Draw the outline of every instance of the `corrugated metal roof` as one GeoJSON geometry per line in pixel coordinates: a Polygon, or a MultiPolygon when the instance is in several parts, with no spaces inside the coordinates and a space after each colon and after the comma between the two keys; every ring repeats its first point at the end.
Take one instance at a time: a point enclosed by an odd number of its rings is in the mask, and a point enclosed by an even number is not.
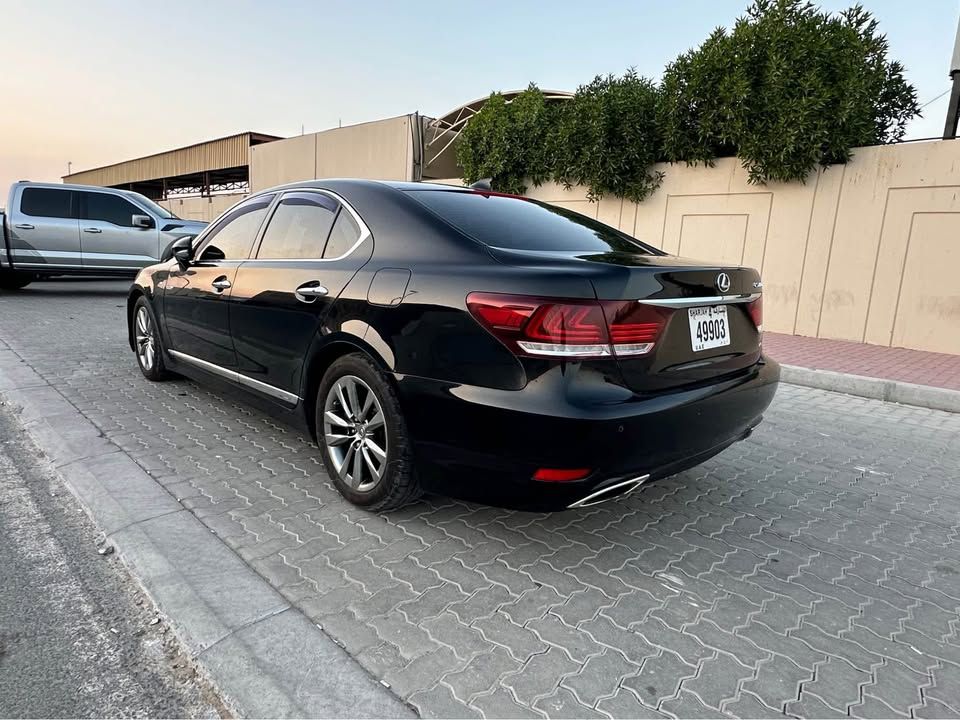
{"type": "Polygon", "coordinates": [[[103,186],[112,186],[224,169],[249,165],[249,149],[253,145],[280,139],[276,136],[250,132],[245,132],[143,157],[70,174],[62,177],[64,183],[76,183],[103,186]]]}

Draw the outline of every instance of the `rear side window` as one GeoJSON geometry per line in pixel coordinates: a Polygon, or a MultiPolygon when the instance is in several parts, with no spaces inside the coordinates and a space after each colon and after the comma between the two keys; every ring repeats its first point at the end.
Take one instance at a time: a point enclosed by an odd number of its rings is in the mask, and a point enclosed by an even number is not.
{"type": "Polygon", "coordinates": [[[66,190],[39,188],[26,188],[22,191],[20,208],[22,213],[35,217],[68,218],[74,217],[71,208],[71,199],[72,191],[66,190]]]}
{"type": "Polygon", "coordinates": [[[254,240],[274,195],[260,196],[244,202],[227,213],[205,237],[200,255],[200,261],[234,260],[247,259],[254,240]]]}
{"type": "Polygon", "coordinates": [[[611,227],[573,211],[527,199],[479,192],[430,190],[412,190],[409,195],[465,234],[491,247],[534,251],[623,252],[646,254],[660,254],[652,248],[611,227]]]}
{"type": "Polygon", "coordinates": [[[122,227],[133,227],[132,218],[133,214],[144,215],[145,211],[119,196],[105,193],[83,192],[82,219],[107,222],[122,227]]]}
{"type": "Polygon", "coordinates": [[[337,258],[346,254],[359,240],[361,232],[360,228],[350,213],[345,209],[341,209],[332,229],[322,257],[329,259],[337,258]]]}
{"type": "Polygon", "coordinates": [[[284,194],[269,222],[257,254],[258,259],[320,259],[323,255],[323,248],[334,222],[338,208],[338,203],[328,196],[320,193],[303,193],[284,194]]]}

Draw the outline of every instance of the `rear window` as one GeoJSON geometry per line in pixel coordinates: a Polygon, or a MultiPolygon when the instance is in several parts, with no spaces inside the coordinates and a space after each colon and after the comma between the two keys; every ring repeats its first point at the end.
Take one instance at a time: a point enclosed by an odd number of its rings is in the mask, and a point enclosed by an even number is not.
{"type": "Polygon", "coordinates": [[[71,203],[72,191],[66,190],[39,188],[25,188],[22,192],[20,210],[27,215],[37,217],[64,218],[72,218],[71,203]]]}
{"type": "Polygon", "coordinates": [[[477,192],[425,190],[411,190],[409,195],[444,219],[463,233],[491,247],[534,251],[623,252],[646,254],[660,254],[652,248],[611,227],[573,211],[527,199],[477,192]]]}

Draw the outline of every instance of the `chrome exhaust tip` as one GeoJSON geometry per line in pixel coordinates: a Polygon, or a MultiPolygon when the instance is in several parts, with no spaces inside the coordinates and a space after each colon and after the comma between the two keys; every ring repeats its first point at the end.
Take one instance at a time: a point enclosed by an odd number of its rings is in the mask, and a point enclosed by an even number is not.
{"type": "Polygon", "coordinates": [[[621,481],[601,488],[573,503],[568,505],[568,509],[574,509],[587,507],[599,504],[606,501],[621,497],[633,491],[645,483],[650,477],[649,473],[641,476],[621,481]]]}

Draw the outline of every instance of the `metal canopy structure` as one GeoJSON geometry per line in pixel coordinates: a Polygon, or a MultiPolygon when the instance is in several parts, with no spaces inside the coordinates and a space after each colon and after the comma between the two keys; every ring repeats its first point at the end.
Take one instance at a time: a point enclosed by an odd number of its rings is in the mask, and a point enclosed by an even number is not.
{"type": "Polygon", "coordinates": [[[249,169],[250,147],[282,138],[277,136],[251,132],[245,132],[132,160],[70,174],[62,178],[65,183],[87,184],[133,190],[155,200],[192,195],[206,196],[223,192],[249,192],[249,169]]]}
{"type": "MultiPolygon", "coordinates": [[[[477,114],[490,98],[486,96],[462,105],[452,110],[441,117],[430,120],[427,124],[427,135],[425,148],[426,166],[436,165],[444,154],[451,148],[470,119],[477,114]]],[[[575,95],[571,92],[552,90],[541,90],[546,102],[553,102],[569,100],[575,95]]],[[[525,90],[516,90],[500,93],[509,103],[525,90]]]]}

